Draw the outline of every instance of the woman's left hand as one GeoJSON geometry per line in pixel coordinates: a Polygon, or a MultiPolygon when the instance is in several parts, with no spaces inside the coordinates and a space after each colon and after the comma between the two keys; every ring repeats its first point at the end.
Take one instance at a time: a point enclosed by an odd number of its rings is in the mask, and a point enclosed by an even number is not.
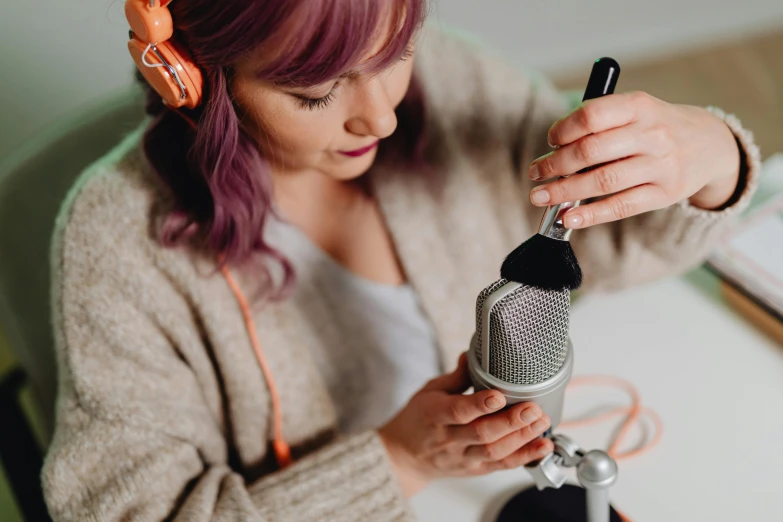
{"type": "Polygon", "coordinates": [[[739,151],[734,136],[725,123],[705,109],[692,106],[669,104],[640,91],[606,96],[588,101],[552,126],[548,135],[549,142],[556,150],[537,159],[531,165],[529,174],[532,179],[541,181],[575,173],[587,167],[596,166],[593,170],[548,183],[532,190],[530,196],[532,204],[544,206],[608,195],[612,196],[569,210],[563,218],[567,228],[582,228],[662,208],[689,197],[691,205],[713,210],[725,203],[736,189],[739,175],[739,151]]]}

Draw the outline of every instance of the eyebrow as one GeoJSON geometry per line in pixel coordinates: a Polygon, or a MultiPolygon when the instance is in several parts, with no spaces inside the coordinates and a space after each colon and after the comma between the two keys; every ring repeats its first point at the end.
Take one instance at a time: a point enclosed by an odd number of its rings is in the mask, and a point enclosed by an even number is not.
{"type": "Polygon", "coordinates": [[[319,86],[329,82],[347,78],[359,76],[360,73],[356,71],[348,71],[340,75],[325,81],[318,84],[303,85],[289,82],[287,84],[286,82],[278,83],[277,86],[283,88],[306,89],[319,86]]]}
{"type": "Polygon", "coordinates": [[[336,77],[336,79],[344,79],[346,78],[359,76],[360,74],[358,71],[350,70],[344,73],[343,73],[336,77]]]}
{"type": "MultiPolygon", "coordinates": [[[[306,85],[299,85],[292,83],[283,83],[277,84],[281,87],[294,88],[305,88],[313,87],[317,85],[321,85],[326,82],[336,80],[354,77],[360,76],[362,72],[355,70],[349,70],[331,79],[325,81],[320,84],[306,85]]],[[[410,43],[408,47],[412,47],[410,43]]]]}

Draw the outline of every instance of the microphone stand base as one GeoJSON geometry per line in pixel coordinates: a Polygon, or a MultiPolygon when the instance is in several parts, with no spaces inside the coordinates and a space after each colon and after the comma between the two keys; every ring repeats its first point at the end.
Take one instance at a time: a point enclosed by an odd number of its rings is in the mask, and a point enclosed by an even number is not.
{"type": "MultiPolygon", "coordinates": [[[[497,518],[496,522],[587,522],[586,492],[584,488],[564,483],[559,489],[548,488],[541,490],[532,487],[517,494],[506,503],[497,518]]],[[[622,519],[615,509],[610,506],[609,522],[622,522],[622,519]]]]}

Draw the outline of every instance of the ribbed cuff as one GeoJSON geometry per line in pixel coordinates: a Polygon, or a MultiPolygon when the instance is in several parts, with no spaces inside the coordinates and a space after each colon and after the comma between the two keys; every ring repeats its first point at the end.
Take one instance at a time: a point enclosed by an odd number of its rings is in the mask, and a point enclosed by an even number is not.
{"type": "Polygon", "coordinates": [[[406,522],[414,520],[383,446],[376,432],[366,432],[341,439],[296,462],[288,468],[263,479],[248,488],[259,511],[272,520],[337,520],[347,522],[373,521],[382,522],[406,522]]]}
{"type": "Polygon", "coordinates": [[[738,186],[728,205],[719,210],[702,209],[694,206],[686,199],[663,210],[662,219],[649,224],[662,229],[658,231],[649,230],[657,239],[651,248],[660,252],[674,252],[681,248],[696,249],[697,258],[707,256],[709,251],[731,227],[735,220],[749,205],[758,185],[758,180],[761,170],[761,162],[759,149],[755,143],[751,132],[743,127],[738,118],[714,107],[707,107],[709,111],[725,122],[734,135],[738,144],[742,149],[744,160],[738,186]]]}
{"type": "Polygon", "coordinates": [[[697,208],[689,203],[687,199],[680,201],[678,205],[684,214],[697,219],[720,220],[741,214],[749,205],[752,197],[758,186],[758,180],[761,170],[761,160],[760,151],[754,140],[753,133],[749,130],[743,127],[739,119],[734,114],[728,114],[716,107],[709,106],[706,109],[725,123],[733,133],[739,146],[742,148],[744,164],[740,166],[742,170],[739,183],[744,185],[737,188],[738,195],[735,195],[733,203],[720,210],[709,210],[697,208]]]}

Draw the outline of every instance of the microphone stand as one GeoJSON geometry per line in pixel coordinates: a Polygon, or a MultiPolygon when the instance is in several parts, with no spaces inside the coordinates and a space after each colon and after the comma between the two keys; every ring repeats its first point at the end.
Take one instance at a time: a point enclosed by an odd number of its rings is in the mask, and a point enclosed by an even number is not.
{"type": "Polygon", "coordinates": [[[537,488],[529,488],[517,494],[506,503],[497,517],[496,522],[622,522],[620,515],[609,503],[609,489],[617,479],[618,468],[614,459],[604,451],[600,450],[583,451],[571,438],[561,434],[546,434],[555,445],[553,453],[525,467],[534,479],[537,488]],[[566,468],[576,468],[577,477],[581,487],[566,484],[566,468]]]}
{"type": "Polygon", "coordinates": [[[549,488],[560,489],[566,481],[566,468],[576,468],[578,481],[585,490],[587,522],[610,522],[610,515],[613,511],[609,501],[609,489],[617,479],[618,469],[616,462],[609,454],[601,450],[584,451],[570,438],[561,434],[553,434],[548,437],[554,442],[554,452],[535,463],[525,467],[532,476],[539,491],[549,488]]]}

